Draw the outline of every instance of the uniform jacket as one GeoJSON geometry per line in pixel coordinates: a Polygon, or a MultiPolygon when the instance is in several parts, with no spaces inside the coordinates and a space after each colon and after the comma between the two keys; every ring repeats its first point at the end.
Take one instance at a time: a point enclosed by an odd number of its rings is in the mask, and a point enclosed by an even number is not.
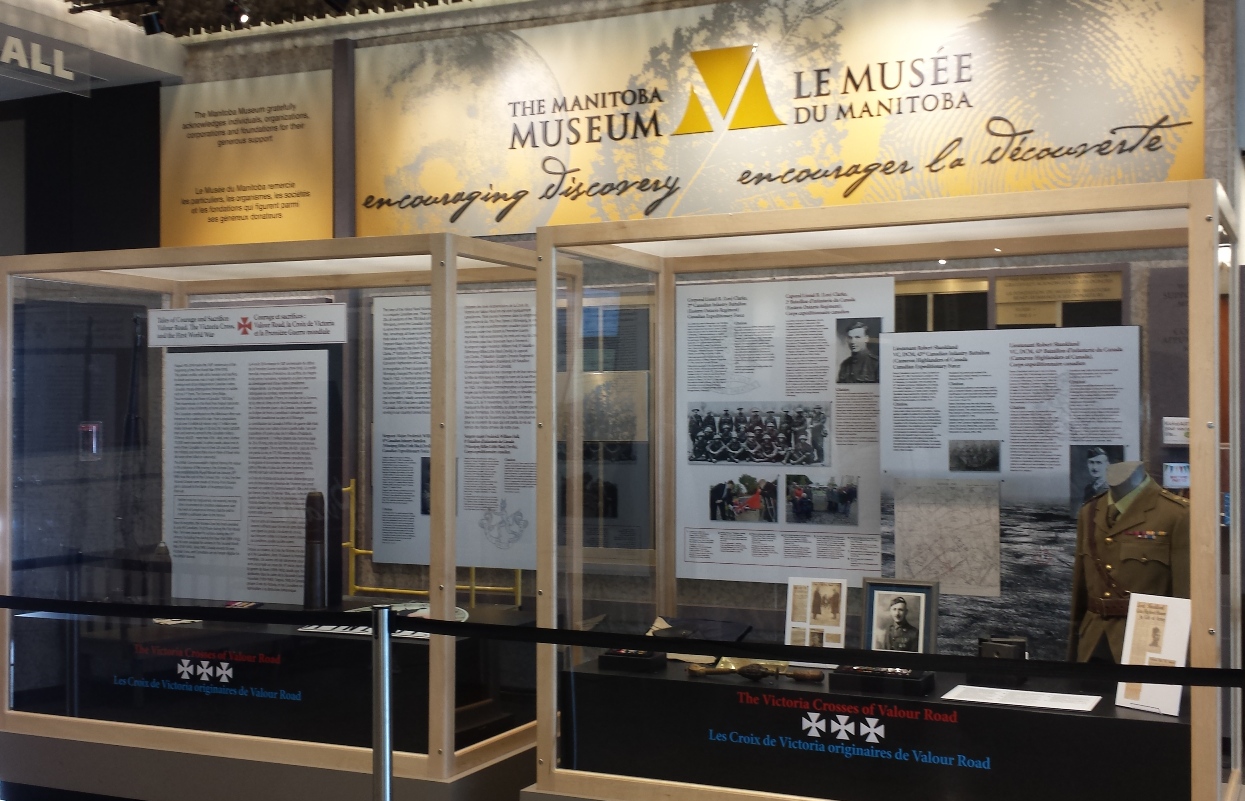
{"type": "Polygon", "coordinates": [[[1083,506],[1079,511],[1074,569],[1068,659],[1087,662],[1102,636],[1106,638],[1116,662],[1120,662],[1127,617],[1104,617],[1088,608],[1090,598],[1119,599],[1122,592],[1189,598],[1189,502],[1168,492],[1151,480],[1113,524],[1108,526],[1109,495],[1102,493],[1083,506]],[[1100,571],[1089,546],[1091,535],[1095,542],[1100,571]],[[1114,591],[1103,572],[1117,585],[1114,591]]]}

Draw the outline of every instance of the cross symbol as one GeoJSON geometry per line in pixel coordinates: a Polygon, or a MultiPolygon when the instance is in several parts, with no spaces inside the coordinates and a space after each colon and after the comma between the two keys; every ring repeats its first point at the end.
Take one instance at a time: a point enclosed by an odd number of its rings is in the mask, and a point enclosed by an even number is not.
{"type": "Polygon", "coordinates": [[[210,662],[206,661],[202,661],[196,668],[199,680],[210,680],[213,674],[213,670],[210,662]]]}
{"type": "Polygon", "coordinates": [[[254,324],[249,319],[249,317],[241,317],[237,327],[241,335],[246,335],[250,333],[254,324]]]}
{"type": "Polygon", "coordinates": [[[878,719],[874,718],[866,718],[865,723],[861,725],[860,732],[862,735],[866,735],[866,741],[874,744],[885,737],[885,728],[884,724],[880,724],[878,719]]]}
{"type": "Polygon", "coordinates": [[[836,739],[847,740],[855,733],[855,724],[851,722],[848,716],[842,715],[838,715],[834,721],[830,724],[831,733],[835,735],[836,739]]]}
{"type": "Polygon", "coordinates": [[[189,659],[182,659],[176,667],[179,678],[186,679],[192,679],[194,672],[194,668],[189,659]]]}
{"type": "Polygon", "coordinates": [[[809,737],[820,738],[821,733],[825,732],[826,721],[821,719],[820,713],[815,712],[810,712],[805,719],[802,720],[802,730],[808,733],[809,737]]]}
{"type": "Polygon", "coordinates": [[[228,683],[233,676],[233,672],[232,668],[228,662],[222,662],[216,669],[216,675],[221,683],[228,683]]]}

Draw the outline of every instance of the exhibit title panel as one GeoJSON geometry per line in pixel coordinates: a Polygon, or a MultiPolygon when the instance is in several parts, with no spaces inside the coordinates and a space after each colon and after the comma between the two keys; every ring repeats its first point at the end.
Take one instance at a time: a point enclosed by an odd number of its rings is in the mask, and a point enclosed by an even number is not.
{"type": "Polygon", "coordinates": [[[356,220],[360,236],[452,230],[470,235],[519,233],[554,224],[810,207],[895,200],[1202,178],[1204,105],[1203,10],[1201,1],[1080,3],[1058,0],[1034,15],[1026,4],[965,0],[845,0],[772,0],[726,3],[510,31],[483,31],[439,39],[361,48],[356,61],[356,220]]]}

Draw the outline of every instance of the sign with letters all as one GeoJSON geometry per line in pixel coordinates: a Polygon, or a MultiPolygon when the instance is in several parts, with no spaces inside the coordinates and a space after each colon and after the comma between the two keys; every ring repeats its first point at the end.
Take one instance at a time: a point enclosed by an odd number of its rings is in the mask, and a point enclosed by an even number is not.
{"type": "Polygon", "coordinates": [[[452,230],[473,236],[531,231],[539,225],[777,209],[1199,178],[1203,175],[1204,81],[1202,1],[1083,4],[1060,0],[1034,15],[1025,4],[969,0],[738,0],[722,3],[511,31],[485,31],[358,50],[356,79],[356,221],[360,236],[452,230]]]}
{"type": "Polygon", "coordinates": [[[89,96],[91,79],[90,60],[91,51],[87,45],[87,34],[73,25],[23,8],[0,4],[0,81],[11,79],[33,84],[56,91],[89,96]]]}

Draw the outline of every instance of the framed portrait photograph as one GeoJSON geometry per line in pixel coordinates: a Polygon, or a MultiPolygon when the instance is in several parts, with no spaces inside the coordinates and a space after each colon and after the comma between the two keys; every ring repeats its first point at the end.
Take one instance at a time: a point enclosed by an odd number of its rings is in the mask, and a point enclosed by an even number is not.
{"type": "Polygon", "coordinates": [[[924,653],[937,653],[937,637],[938,582],[874,578],[865,578],[863,582],[864,604],[861,648],[869,650],[882,650],[924,653]]]}

